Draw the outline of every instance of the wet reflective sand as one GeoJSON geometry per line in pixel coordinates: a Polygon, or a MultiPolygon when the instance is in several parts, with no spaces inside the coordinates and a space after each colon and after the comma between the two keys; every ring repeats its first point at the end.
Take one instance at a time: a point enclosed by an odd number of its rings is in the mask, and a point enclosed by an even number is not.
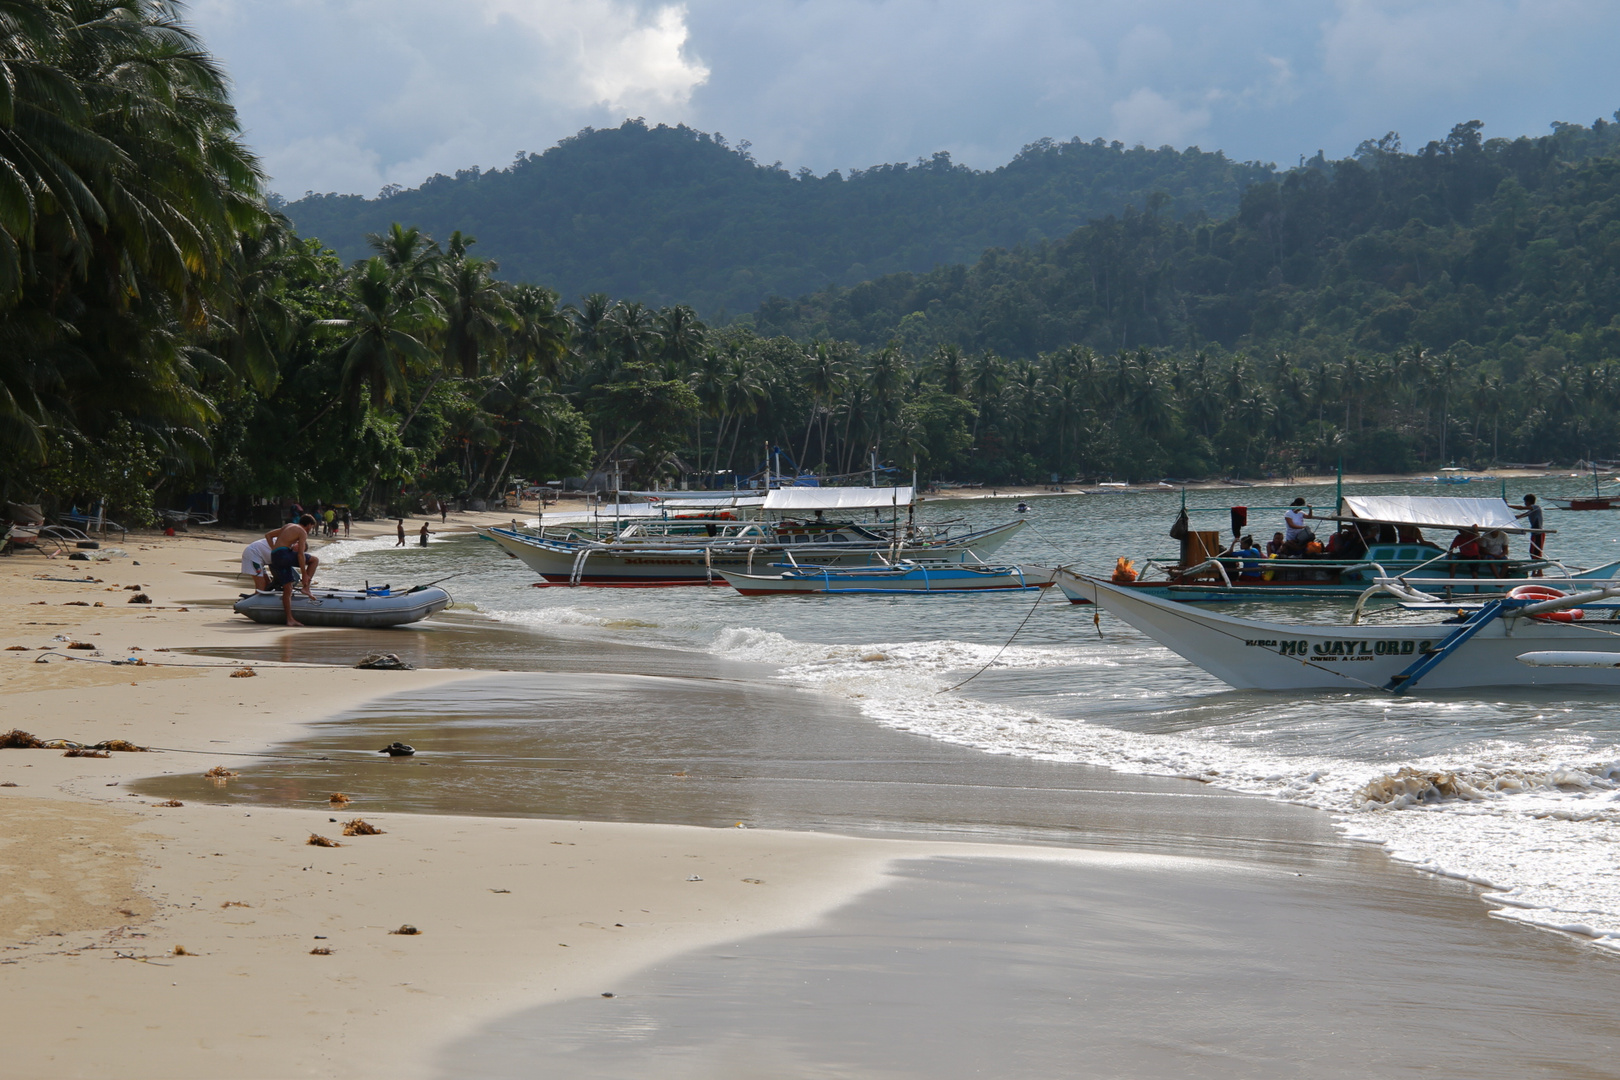
{"type": "Polygon", "coordinates": [[[1488,1078],[1620,1076],[1612,988],[1620,963],[1520,927],[1482,918],[1466,889],[1407,873],[1403,884],[1381,875],[1362,883],[1312,866],[1300,877],[1235,863],[1211,868],[1082,866],[1024,860],[946,858],[903,862],[891,881],[811,928],[752,939],[661,964],[594,997],[519,1013],[449,1046],[436,1062],[444,1080],[578,1076],[599,1080],[840,1077],[1041,1080],[1062,1077],[1181,1078],[1431,1076],[1488,1078]]]}
{"type": "Polygon", "coordinates": [[[835,700],[762,679],[760,668],[672,650],[590,643],[467,622],[409,634],[307,634],[289,638],[274,659],[340,662],[382,648],[426,666],[478,667],[491,674],[414,697],[389,697],[326,723],[219,789],[192,771],[143,784],[143,792],[190,800],[324,806],[329,791],[350,793],[355,810],[512,815],[791,828],[1173,856],[1154,865],[1070,864],[1019,858],[923,858],[898,864],[893,881],[811,927],[688,955],[601,990],[617,994],[517,1013],[446,1049],[436,1066],[443,1077],[1178,1077],[1426,1075],[1620,1077],[1613,990],[1620,960],[1569,940],[1490,918],[1472,886],[1417,873],[1333,834],[1325,814],[1179,781],[989,754],[881,727],[835,700]],[[396,738],[418,746],[417,758],[390,760],[374,752],[396,738]]]}

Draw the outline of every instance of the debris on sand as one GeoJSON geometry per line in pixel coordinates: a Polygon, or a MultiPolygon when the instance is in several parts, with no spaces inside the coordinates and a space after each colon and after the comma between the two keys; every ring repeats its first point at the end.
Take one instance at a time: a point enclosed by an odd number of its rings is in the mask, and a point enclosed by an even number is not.
{"type": "Polygon", "coordinates": [[[86,642],[72,641],[65,647],[71,650],[94,650],[98,647],[95,644],[86,642]]]}
{"type": "Polygon", "coordinates": [[[229,677],[234,678],[241,678],[256,677],[256,671],[251,667],[245,667],[234,670],[229,677]]]}
{"type": "Polygon", "coordinates": [[[334,792],[329,795],[329,801],[334,808],[340,807],[345,805],[352,801],[351,797],[341,792],[334,792]]]}
{"type": "Polygon", "coordinates": [[[19,786],[16,782],[9,781],[0,782],[0,788],[15,788],[19,786]]]}
{"type": "Polygon", "coordinates": [[[221,908],[225,909],[236,907],[248,908],[252,906],[245,902],[237,901],[226,901],[221,904],[221,908]]]}
{"type": "Polygon", "coordinates": [[[27,646],[21,645],[8,646],[6,651],[29,651],[27,646]]]}
{"type": "Polygon", "coordinates": [[[413,746],[396,741],[376,752],[386,754],[392,757],[405,757],[412,756],[416,753],[413,746]]]}
{"type": "Polygon", "coordinates": [[[63,606],[91,606],[87,601],[70,601],[69,602],[65,602],[63,606]]]}
{"type": "Polygon", "coordinates": [[[128,603],[133,604],[150,604],[154,601],[142,591],[129,598],[128,603]]]}
{"type": "Polygon", "coordinates": [[[0,748],[34,749],[42,748],[44,744],[41,740],[29,733],[18,729],[13,729],[0,734],[0,748]]]}
{"type": "Polygon", "coordinates": [[[84,747],[75,747],[65,750],[63,757],[84,758],[96,758],[103,759],[110,758],[111,754],[107,752],[84,747]]]}
{"type": "Polygon", "coordinates": [[[175,808],[184,806],[184,803],[178,800],[172,799],[150,805],[161,808],[175,808]]]}
{"type": "Polygon", "coordinates": [[[314,846],[330,848],[334,848],[344,846],[340,843],[312,832],[306,842],[310,846],[314,846]]]}
{"type": "Polygon", "coordinates": [[[120,739],[111,739],[94,744],[93,749],[120,752],[150,752],[148,748],[120,739]]]}
{"type": "Polygon", "coordinates": [[[415,926],[408,924],[404,924],[395,930],[389,931],[390,935],[415,936],[421,933],[415,926]]]}
{"type": "Polygon", "coordinates": [[[193,956],[198,955],[188,951],[184,946],[176,945],[173,949],[173,955],[178,956],[193,956]]]}
{"type": "Polygon", "coordinates": [[[323,956],[327,956],[332,954],[332,949],[325,946],[316,946],[310,950],[310,955],[323,956]]]}
{"type": "Polygon", "coordinates": [[[384,834],[384,831],[359,818],[355,818],[343,825],[343,836],[376,835],[384,834]]]}
{"type": "Polygon", "coordinates": [[[239,776],[239,773],[230,770],[222,766],[216,766],[205,772],[204,777],[220,782],[239,776]]]}
{"type": "Polygon", "coordinates": [[[403,660],[393,653],[370,653],[363,658],[354,666],[358,669],[379,670],[414,670],[414,666],[403,660]]]}

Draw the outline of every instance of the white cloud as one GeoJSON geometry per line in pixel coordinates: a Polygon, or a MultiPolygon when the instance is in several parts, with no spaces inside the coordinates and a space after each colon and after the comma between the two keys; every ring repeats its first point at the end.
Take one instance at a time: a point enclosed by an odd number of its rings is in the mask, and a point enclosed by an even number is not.
{"type": "Polygon", "coordinates": [[[375,190],[387,181],[413,185],[435,172],[507,164],[517,150],[539,151],[586,125],[615,125],[627,116],[695,126],[753,142],[756,158],[826,171],[947,152],[980,168],[998,165],[1036,138],[1104,135],[1152,144],[1193,142],[1240,157],[1292,162],[1299,153],[1347,154],[1361,139],[1397,128],[1411,146],[1442,135],[1457,121],[1482,118],[1490,135],[1540,132],[1550,120],[1587,120],[1620,106],[1620,68],[1608,56],[1620,29],[1620,4],[1598,0],[1132,0],[825,0],[193,0],[193,19],[236,78],[243,119],[279,190],[375,190]]]}
{"type": "Polygon", "coordinates": [[[1113,137],[1127,143],[1142,143],[1149,146],[1172,145],[1183,146],[1208,127],[1211,117],[1209,108],[1201,106],[1188,108],[1179,105],[1152,89],[1139,88],[1127,97],[1112,104],[1113,137]]]}

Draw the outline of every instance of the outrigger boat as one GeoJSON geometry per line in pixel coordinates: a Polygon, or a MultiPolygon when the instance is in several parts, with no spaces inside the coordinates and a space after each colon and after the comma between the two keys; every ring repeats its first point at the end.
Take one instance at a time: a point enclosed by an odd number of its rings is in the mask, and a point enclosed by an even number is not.
{"type": "Polygon", "coordinates": [[[949,528],[900,520],[900,512],[914,507],[914,488],[903,486],[884,488],[778,488],[765,495],[760,510],[784,514],[813,513],[814,517],[755,522],[716,517],[667,517],[656,520],[642,514],[630,525],[601,540],[572,529],[563,535],[517,527],[480,529],[480,533],[552,584],[622,586],[725,585],[724,571],[751,574],[791,555],[801,561],[836,567],[869,567],[908,558],[940,562],[980,562],[1026,524],[1022,520],[957,534],[949,528]],[[832,521],[823,514],[863,510],[891,510],[891,522],[832,521]]]}
{"type": "MultiPolygon", "coordinates": [[[[1350,524],[1377,537],[1356,557],[1246,558],[1224,552],[1218,530],[1189,530],[1182,540],[1180,560],[1170,563],[1147,562],[1143,574],[1159,569],[1164,576],[1113,582],[1118,588],[1182,602],[1223,603],[1263,600],[1357,599],[1380,579],[1397,579],[1440,600],[1501,594],[1530,578],[1575,589],[1584,583],[1612,580],[1620,575],[1620,560],[1586,570],[1549,559],[1507,558],[1460,559],[1435,543],[1421,539],[1421,530],[1495,532],[1510,536],[1530,533],[1504,499],[1394,496],[1340,496],[1335,512],[1320,514],[1309,508],[1308,520],[1350,524]]],[[[1090,594],[1060,578],[1058,583],[1072,603],[1090,603],[1090,594]]]]}
{"type": "Polygon", "coordinates": [[[1204,610],[1060,569],[1058,579],[1151,638],[1235,688],[1262,690],[1324,690],[1369,689],[1399,695],[1414,691],[1514,687],[1592,687],[1620,690],[1620,583],[1569,594],[1544,586],[1523,586],[1443,621],[1421,623],[1318,625],[1244,619],[1204,610]]]}
{"type": "Polygon", "coordinates": [[[950,594],[998,591],[1032,591],[1052,585],[1056,570],[1030,566],[996,566],[973,562],[942,563],[907,560],[875,566],[857,567],[787,564],[779,574],[763,575],[719,571],[720,575],[742,595],[753,596],[798,594],[950,594]]]}

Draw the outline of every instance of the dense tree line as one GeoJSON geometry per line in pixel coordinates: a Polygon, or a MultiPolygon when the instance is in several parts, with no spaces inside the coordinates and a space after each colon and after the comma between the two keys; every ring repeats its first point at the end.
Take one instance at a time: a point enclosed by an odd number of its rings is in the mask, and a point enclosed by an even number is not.
{"type": "Polygon", "coordinates": [[[1396,470],[1458,458],[1476,461],[1620,456],[1614,393],[1620,333],[1620,125],[1600,120],[1589,127],[1561,124],[1539,139],[1483,140],[1478,122],[1458,125],[1446,139],[1404,154],[1395,136],[1363,144],[1354,157],[1332,163],[1319,158],[1246,191],[1237,214],[1218,222],[1175,219],[1152,197],[1139,209],[1082,227],[1060,241],[988,251],[976,262],[766,302],[753,318],[758,332],[848,341],[868,350],[892,343],[909,355],[926,356],[944,345],[1042,372],[1049,394],[1061,398],[1072,384],[1097,419],[1089,450],[1029,452],[1059,472],[1102,468],[1146,476],[1159,469],[1191,474],[1330,463],[1343,453],[1354,467],[1396,470]],[[1139,429],[1120,415],[1156,397],[1163,414],[1139,429]]]}
{"type": "Polygon", "coordinates": [[[1273,167],[1232,162],[1220,153],[1122,147],[1120,143],[1042,140],[994,171],[975,171],[936,153],[931,159],[821,176],[755,162],[746,143],[732,147],[719,135],[629,120],[617,129],[586,130],[541,154],[521,154],[509,168],[435,176],[413,190],[386,189],[376,198],[310,193],[284,208],[302,236],[317,237],[349,259],[364,253],[364,235],[385,229],[391,221],[409,221],[440,237],[457,230],[477,235],[513,278],[546,282],[572,300],[597,291],[654,305],[687,304],[712,320],[751,310],[770,294],[786,295],[974,258],[984,249],[1062,237],[1084,223],[1162,193],[1166,216],[1230,215],[1246,185],[1273,177],[1273,167]]]}

